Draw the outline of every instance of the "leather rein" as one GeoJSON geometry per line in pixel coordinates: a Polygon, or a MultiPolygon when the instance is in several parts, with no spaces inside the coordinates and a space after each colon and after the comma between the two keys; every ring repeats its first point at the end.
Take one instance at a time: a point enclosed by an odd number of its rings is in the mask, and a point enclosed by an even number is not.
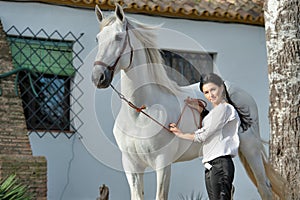
{"type": "MultiPolygon", "coordinates": [[[[133,48],[130,39],[128,31],[128,24],[126,27],[126,33],[125,40],[119,55],[115,61],[112,65],[109,65],[99,60],[94,62],[94,66],[96,65],[100,65],[106,68],[114,73],[116,67],[126,48],[128,42],[130,49],[130,61],[128,67],[130,67],[132,63],[133,57],[133,48]]],[[[110,85],[110,86],[118,95],[120,99],[125,101],[130,107],[136,110],[136,112],[142,113],[156,123],[166,130],[170,132],[171,132],[170,129],[155,119],[145,112],[143,110],[147,108],[145,107],[147,106],[143,105],[140,107],[137,106],[131,102],[121,93],[111,84],[110,85]]],[[[197,128],[201,128],[202,124],[202,120],[201,113],[200,111],[194,108],[185,101],[185,105],[182,110],[178,120],[176,124],[178,125],[180,122],[182,118],[183,114],[186,109],[186,106],[190,108],[193,114],[194,120],[194,122],[197,127],[197,128]],[[197,111],[199,114],[199,123],[196,122],[196,117],[194,111],[197,111]]],[[[199,107],[200,107],[204,110],[206,106],[206,102],[200,99],[192,99],[192,101],[197,101],[199,107]]]]}

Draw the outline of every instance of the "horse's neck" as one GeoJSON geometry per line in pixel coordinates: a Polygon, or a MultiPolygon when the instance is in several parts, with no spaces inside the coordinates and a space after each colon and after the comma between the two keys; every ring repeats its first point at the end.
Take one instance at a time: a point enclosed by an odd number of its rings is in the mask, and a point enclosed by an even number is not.
{"type": "Polygon", "coordinates": [[[152,73],[150,72],[149,71],[148,67],[153,67],[147,65],[145,60],[142,60],[144,56],[135,55],[139,59],[135,59],[132,64],[134,65],[132,69],[127,71],[126,72],[122,71],[121,76],[121,91],[124,96],[129,97],[130,101],[135,104],[137,105],[144,104],[153,104],[155,103],[153,99],[157,99],[158,98],[155,98],[160,96],[165,95],[161,88],[156,84],[156,80],[152,73]]]}
{"type": "Polygon", "coordinates": [[[174,96],[180,95],[181,91],[177,85],[177,84],[170,80],[165,71],[161,58],[158,54],[161,54],[152,47],[148,50],[139,40],[134,37],[134,34],[130,34],[132,45],[134,50],[132,64],[130,68],[126,70],[121,72],[121,91],[127,98],[128,96],[131,102],[137,105],[145,104],[152,105],[160,102],[164,104],[165,101],[170,101],[174,96]]]}

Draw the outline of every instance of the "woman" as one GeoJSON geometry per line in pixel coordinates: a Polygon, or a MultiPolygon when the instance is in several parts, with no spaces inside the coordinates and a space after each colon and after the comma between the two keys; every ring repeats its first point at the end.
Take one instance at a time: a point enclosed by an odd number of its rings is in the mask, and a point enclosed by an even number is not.
{"type": "Polygon", "coordinates": [[[206,76],[200,83],[200,89],[204,94],[207,100],[211,102],[213,106],[213,108],[203,120],[203,127],[197,130],[193,133],[184,133],[176,127],[176,124],[172,123],[170,125],[170,131],[178,137],[196,142],[203,142],[203,159],[202,161],[206,169],[205,172],[205,182],[208,195],[210,200],[230,200],[232,195],[233,186],[232,185],[234,177],[234,165],[232,159],[238,152],[239,142],[238,131],[240,126],[244,132],[251,124],[251,120],[248,115],[243,112],[240,108],[237,108],[230,98],[225,85],[222,79],[218,75],[211,73],[206,76]]]}

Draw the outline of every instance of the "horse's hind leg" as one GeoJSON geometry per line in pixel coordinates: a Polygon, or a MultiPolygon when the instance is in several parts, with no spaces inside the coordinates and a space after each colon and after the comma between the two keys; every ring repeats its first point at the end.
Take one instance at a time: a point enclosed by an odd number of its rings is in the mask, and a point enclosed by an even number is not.
{"type": "Polygon", "coordinates": [[[240,134],[240,150],[242,154],[245,158],[247,162],[248,163],[242,163],[250,166],[250,170],[246,168],[248,175],[253,175],[255,180],[254,179],[254,184],[256,184],[258,191],[260,195],[263,200],[272,200],[272,192],[269,180],[267,177],[263,162],[262,151],[262,145],[260,139],[256,137],[249,129],[247,132],[243,133],[240,134]]]}
{"type": "Polygon", "coordinates": [[[156,194],[156,200],[167,200],[168,198],[169,187],[170,181],[171,169],[171,165],[169,165],[163,168],[159,169],[156,170],[157,189],[156,194]]]}

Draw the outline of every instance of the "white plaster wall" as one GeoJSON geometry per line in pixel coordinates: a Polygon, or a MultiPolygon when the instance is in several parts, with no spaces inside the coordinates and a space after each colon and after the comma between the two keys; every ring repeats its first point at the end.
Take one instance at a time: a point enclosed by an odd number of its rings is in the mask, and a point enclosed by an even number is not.
{"type": "MultiPolygon", "coordinates": [[[[0,17],[5,30],[14,25],[19,30],[24,30],[27,26],[35,32],[42,28],[51,33],[57,29],[62,35],[70,31],[77,36],[84,33],[80,41],[85,48],[81,55],[85,62],[79,72],[84,75],[84,79],[80,86],[85,93],[80,99],[80,103],[84,106],[84,110],[80,113],[80,118],[84,123],[76,136],[69,139],[62,134],[54,140],[48,133],[43,139],[34,134],[30,134],[30,140],[34,155],[45,155],[48,163],[48,200],[92,200],[99,196],[99,186],[104,183],[110,187],[110,200],[129,199],[129,190],[125,176],[121,171],[120,155],[112,134],[113,119],[114,101],[118,101],[112,94],[110,89],[96,91],[90,81],[92,64],[96,46],[95,37],[98,31],[98,25],[93,10],[88,10],[32,3],[16,3],[0,1],[0,17]]],[[[215,61],[215,71],[219,71],[224,79],[239,85],[250,93],[258,103],[262,135],[263,139],[268,140],[269,136],[268,109],[268,90],[267,67],[264,28],[260,27],[241,25],[166,18],[127,14],[141,22],[155,25],[163,23],[164,30],[158,32],[158,43],[161,48],[178,50],[201,51],[205,50],[209,52],[217,53],[215,61]]],[[[192,161],[173,165],[172,170],[171,185],[169,199],[179,199],[177,194],[189,195],[193,192],[206,194],[204,184],[203,169],[200,158],[192,161]]],[[[236,165],[235,184],[236,188],[235,199],[255,200],[260,198],[255,188],[246,175],[237,157],[235,161],[236,165]]],[[[145,199],[155,199],[155,173],[147,173],[145,179],[145,199]]]]}

